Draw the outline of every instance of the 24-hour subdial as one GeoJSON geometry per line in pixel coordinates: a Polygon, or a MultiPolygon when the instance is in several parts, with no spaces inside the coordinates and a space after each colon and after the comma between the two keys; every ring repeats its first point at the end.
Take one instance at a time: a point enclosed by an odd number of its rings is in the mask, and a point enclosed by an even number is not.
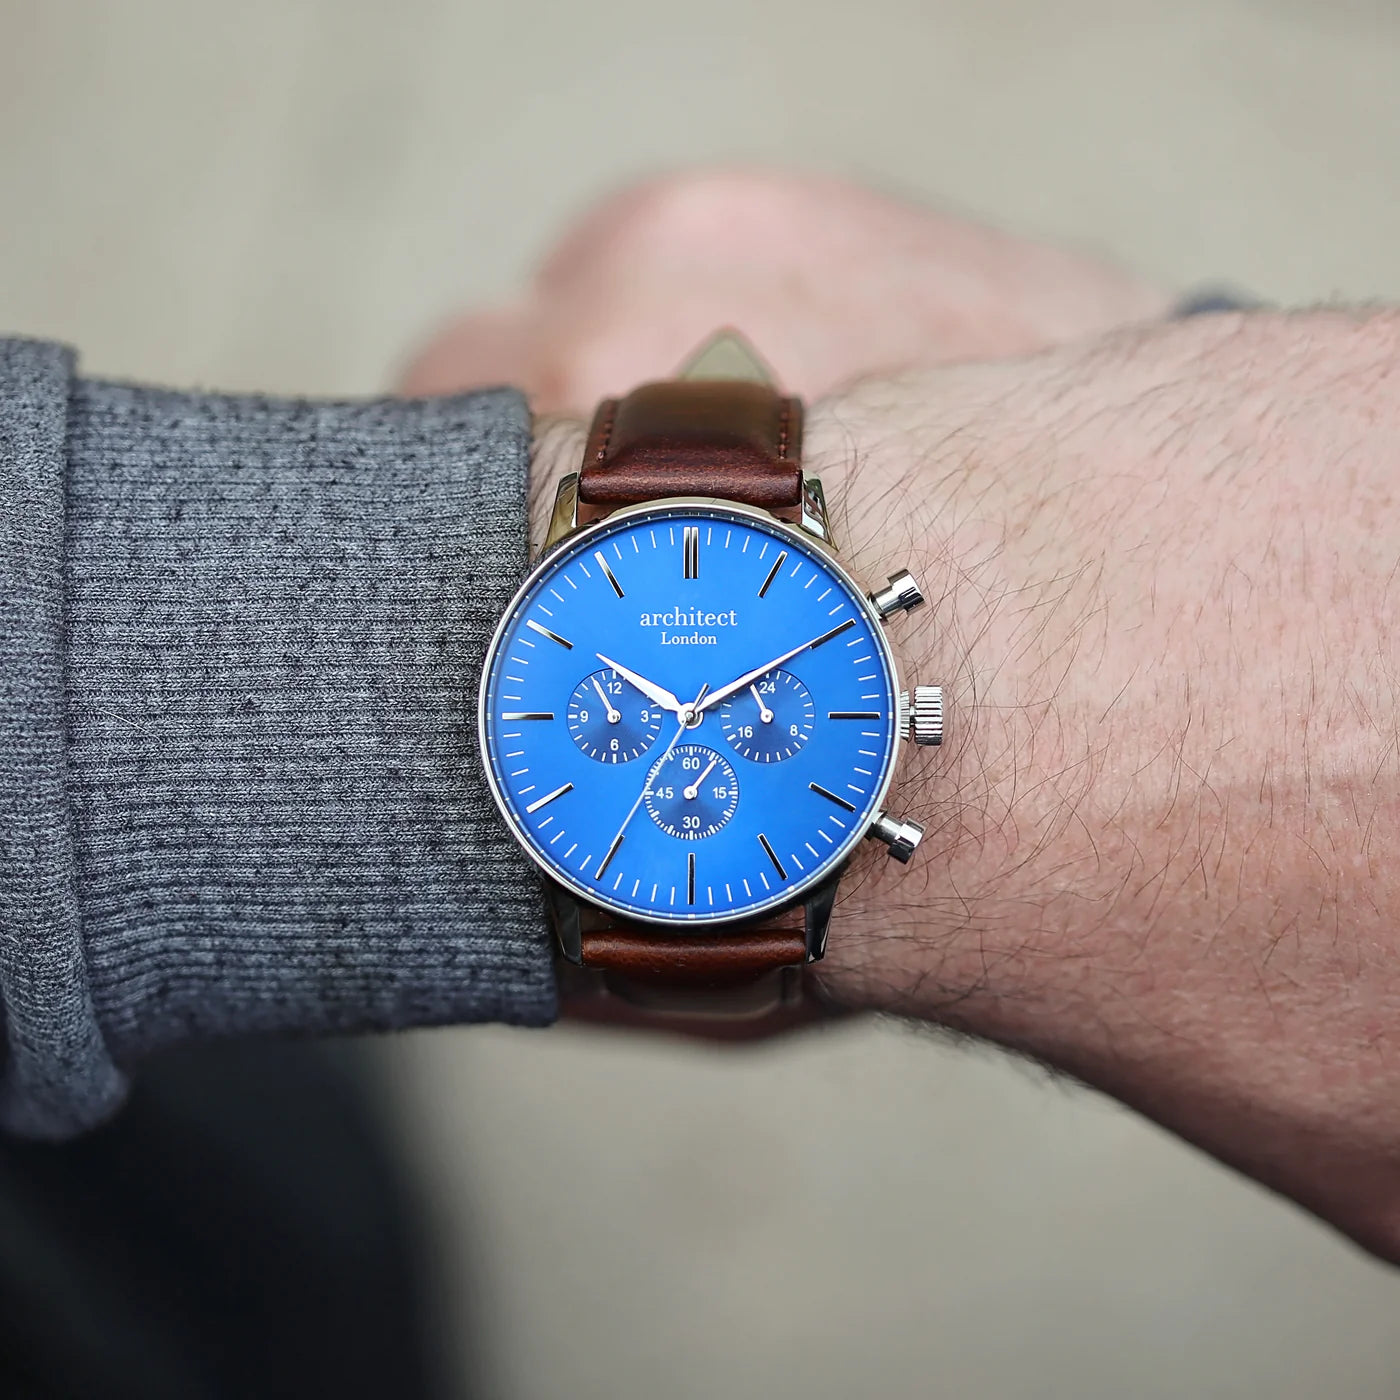
{"type": "Polygon", "coordinates": [[[645,797],[648,813],[660,829],[676,839],[694,841],[709,837],[720,831],[734,814],[738,801],[738,782],[733,767],[719,753],[698,744],[679,744],[651,773],[645,797]]]}
{"type": "Polygon", "coordinates": [[[664,712],[609,667],[587,675],[572,692],[567,711],[567,727],[579,749],[589,757],[603,763],[620,764],[640,757],[651,747],[661,729],[664,712]]]}
{"type": "Polygon", "coordinates": [[[720,725],[728,741],[741,756],[759,763],[775,763],[791,757],[802,748],[813,731],[816,713],[810,692],[798,678],[786,670],[777,669],[768,673],[723,704],[719,713],[720,725]]]}

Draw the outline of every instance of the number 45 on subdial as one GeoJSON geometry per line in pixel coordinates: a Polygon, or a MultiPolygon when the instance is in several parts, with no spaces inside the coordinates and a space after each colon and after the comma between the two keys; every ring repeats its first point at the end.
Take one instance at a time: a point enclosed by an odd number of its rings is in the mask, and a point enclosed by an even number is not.
{"type": "Polygon", "coordinates": [[[778,669],[767,673],[741,692],[733,696],[719,708],[720,723],[727,740],[740,755],[755,762],[772,763],[792,757],[804,746],[813,731],[815,712],[811,693],[798,678],[786,670],[778,669]]]}

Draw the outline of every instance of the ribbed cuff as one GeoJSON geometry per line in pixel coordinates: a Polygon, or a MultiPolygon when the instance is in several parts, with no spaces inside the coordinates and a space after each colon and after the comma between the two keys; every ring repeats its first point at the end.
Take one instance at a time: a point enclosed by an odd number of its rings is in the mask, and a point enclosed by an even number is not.
{"type": "Polygon", "coordinates": [[[94,1012],[83,954],[72,824],[69,806],[64,693],[64,566],[66,439],[72,355],[60,347],[25,341],[0,341],[0,996],[5,1048],[0,1084],[0,1128],[37,1137],[62,1137],[104,1117],[121,1101],[124,1085],[105,1048],[94,1012]]]}
{"type": "Polygon", "coordinates": [[[68,578],[70,767],[83,936],[97,1021],[119,1065],[182,1040],[265,1032],[318,1033],[465,1021],[548,1022],[555,1013],[555,992],[537,880],[500,822],[479,769],[472,709],[486,643],[525,566],[529,414],[519,394],[503,390],[435,400],[332,403],[192,395],[78,381],[69,422],[68,578]]]}

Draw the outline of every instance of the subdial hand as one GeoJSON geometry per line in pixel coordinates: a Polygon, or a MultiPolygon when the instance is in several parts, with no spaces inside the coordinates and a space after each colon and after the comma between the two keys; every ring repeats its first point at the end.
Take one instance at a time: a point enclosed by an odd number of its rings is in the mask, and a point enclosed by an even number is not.
{"type": "MultiPolygon", "coordinates": [[[[614,661],[601,653],[595,653],[598,659],[613,670],[656,704],[673,714],[680,715],[685,707],[672,692],[614,661]]],[[[696,706],[687,707],[693,713],[696,706]]]]}
{"type": "Polygon", "coordinates": [[[756,685],[751,685],[749,688],[758,707],[760,720],[764,724],[771,723],[774,717],[774,712],[766,706],[757,689],[756,685]]]}
{"type": "Polygon", "coordinates": [[[686,800],[695,800],[698,796],[699,791],[706,779],[719,761],[718,757],[714,757],[703,771],[696,779],[694,783],[683,788],[683,795],[686,800]]]}
{"type": "Polygon", "coordinates": [[[615,724],[621,721],[621,712],[613,707],[602,689],[598,680],[595,676],[592,680],[593,686],[605,708],[608,724],[615,724]]]}

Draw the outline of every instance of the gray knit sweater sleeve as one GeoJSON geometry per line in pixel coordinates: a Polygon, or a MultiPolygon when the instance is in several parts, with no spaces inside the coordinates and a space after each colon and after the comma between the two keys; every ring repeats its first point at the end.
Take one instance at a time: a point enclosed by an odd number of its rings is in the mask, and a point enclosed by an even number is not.
{"type": "Polygon", "coordinates": [[[0,341],[0,1005],[4,1026],[0,1126],[55,1137],[97,1122],[120,1101],[125,1074],[146,1054],[184,1041],[246,1034],[338,1032],[459,1021],[548,1022],[555,996],[536,880],[499,822],[484,785],[474,744],[473,699],[487,638],[524,568],[529,417],[520,395],[502,390],[427,401],[317,402],[185,394],[83,380],[58,346],[0,341]]]}

